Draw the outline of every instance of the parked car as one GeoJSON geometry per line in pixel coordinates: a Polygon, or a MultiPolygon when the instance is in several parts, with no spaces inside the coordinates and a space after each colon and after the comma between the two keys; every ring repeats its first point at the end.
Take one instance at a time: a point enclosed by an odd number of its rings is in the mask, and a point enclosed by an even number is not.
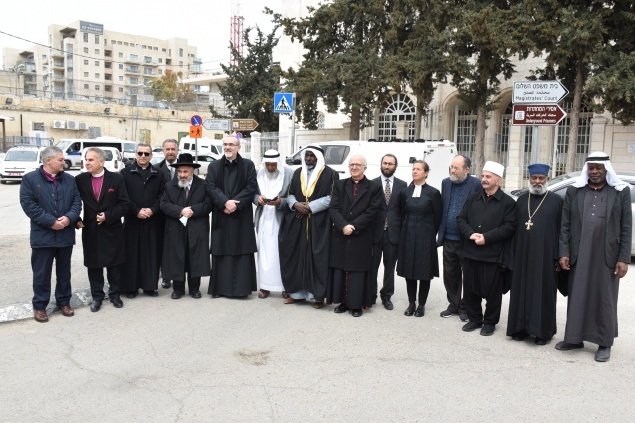
{"type": "MultiPolygon", "coordinates": [[[[217,158],[216,155],[210,154],[198,154],[198,162],[202,166],[194,172],[201,177],[205,177],[207,173],[207,169],[210,163],[218,159],[217,158]]],[[[151,161],[152,165],[158,166],[161,161],[164,160],[164,155],[161,153],[157,153],[155,152],[151,161]]]]}
{"type": "Polygon", "coordinates": [[[11,148],[7,151],[5,157],[0,163],[0,183],[5,185],[7,181],[16,181],[21,182],[23,175],[38,168],[42,164],[41,154],[44,147],[31,145],[20,145],[11,148]]]}
{"type": "MultiPolygon", "coordinates": [[[[114,172],[119,172],[125,167],[122,153],[117,149],[113,147],[108,147],[100,146],[99,148],[103,150],[105,154],[105,158],[104,167],[108,170],[114,172]]],[[[86,155],[88,148],[85,148],[81,154],[81,167],[80,172],[85,172],[87,171],[84,164],[86,155]]]]}
{"type": "MultiPolygon", "coordinates": [[[[581,172],[572,172],[549,180],[548,185],[548,190],[564,198],[567,188],[574,183],[576,178],[580,175],[581,172]]],[[[630,184],[631,196],[631,207],[635,216],[635,172],[625,171],[616,171],[617,176],[623,181],[630,184]]],[[[516,200],[519,196],[528,191],[528,188],[525,188],[517,190],[511,191],[510,194],[516,200]]],[[[635,225],[633,228],[633,234],[631,248],[631,255],[635,257],[635,225]]]]}

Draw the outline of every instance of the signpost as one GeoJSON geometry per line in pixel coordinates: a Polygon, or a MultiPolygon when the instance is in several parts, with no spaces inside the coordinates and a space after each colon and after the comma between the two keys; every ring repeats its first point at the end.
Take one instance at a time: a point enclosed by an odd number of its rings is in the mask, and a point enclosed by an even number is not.
{"type": "Polygon", "coordinates": [[[556,126],[561,121],[566,117],[566,113],[558,104],[513,104],[513,114],[512,125],[556,126]]]}
{"type": "Polygon", "coordinates": [[[274,113],[291,113],[291,151],[294,152],[295,148],[294,144],[295,138],[295,93],[279,93],[274,93],[274,113]]]}
{"type": "Polygon", "coordinates": [[[193,115],[191,118],[190,134],[190,138],[195,138],[195,156],[194,158],[196,163],[198,164],[198,138],[202,137],[203,130],[201,126],[202,122],[202,118],[198,115],[193,115]]]}
{"type": "Polygon", "coordinates": [[[235,131],[251,131],[255,130],[258,126],[258,123],[253,119],[232,119],[232,130],[235,131]]]}
{"type": "Polygon", "coordinates": [[[203,121],[202,125],[205,129],[210,130],[230,131],[230,119],[207,119],[203,121]]]}
{"type": "Polygon", "coordinates": [[[515,104],[553,104],[557,103],[568,94],[568,90],[558,81],[518,81],[513,83],[513,97],[512,102],[515,104]]]}
{"type": "Polygon", "coordinates": [[[201,126],[202,120],[202,118],[198,115],[193,115],[191,118],[191,125],[194,126],[201,126]]]}

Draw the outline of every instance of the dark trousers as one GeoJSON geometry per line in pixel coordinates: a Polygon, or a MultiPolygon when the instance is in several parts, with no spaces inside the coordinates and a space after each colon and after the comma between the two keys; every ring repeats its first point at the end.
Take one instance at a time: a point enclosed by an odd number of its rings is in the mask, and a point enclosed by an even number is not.
{"type": "Polygon", "coordinates": [[[34,310],[45,310],[49,303],[51,294],[51,281],[53,261],[55,260],[56,268],[56,277],[55,298],[58,306],[69,305],[72,294],[71,281],[71,259],[73,246],[59,248],[55,247],[33,248],[32,251],[31,261],[33,277],[33,286],[34,296],[32,302],[34,310]]]}
{"type": "MultiPolygon", "coordinates": [[[[201,277],[192,277],[188,272],[187,277],[189,293],[191,294],[195,292],[200,290],[201,277]]],[[[173,291],[183,294],[185,293],[185,281],[181,281],[173,280],[173,291]]]]}
{"type": "Polygon", "coordinates": [[[495,263],[483,262],[465,258],[464,261],[464,300],[467,314],[470,322],[481,323],[495,325],[499,322],[501,310],[503,279],[504,273],[502,267],[495,263]],[[481,305],[482,299],[486,299],[486,304],[485,313],[483,314],[481,305]]]}
{"type": "MultiPolygon", "coordinates": [[[[419,284],[418,302],[420,306],[425,306],[428,296],[430,288],[430,280],[421,280],[419,284]]],[[[408,299],[410,303],[414,303],[417,299],[417,280],[406,279],[408,299]]]]}
{"type": "Polygon", "coordinates": [[[383,286],[380,291],[381,301],[390,300],[394,292],[394,285],[395,269],[398,251],[398,245],[390,242],[388,232],[384,229],[380,243],[373,243],[373,272],[371,276],[371,283],[373,283],[373,294],[376,298],[378,286],[378,270],[383,257],[384,272],[383,275],[383,286]]]}
{"type": "MultiPolygon", "coordinates": [[[[93,301],[103,301],[105,297],[104,288],[104,279],[103,268],[88,268],[88,275],[93,301]]],[[[106,270],[109,287],[108,295],[110,299],[120,297],[121,286],[120,265],[106,267],[106,270]]]]}
{"type": "Polygon", "coordinates": [[[465,305],[462,298],[463,282],[463,241],[443,240],[443,278],[449,304],[448,308],[461,314],[465,311],[465,305]]]}

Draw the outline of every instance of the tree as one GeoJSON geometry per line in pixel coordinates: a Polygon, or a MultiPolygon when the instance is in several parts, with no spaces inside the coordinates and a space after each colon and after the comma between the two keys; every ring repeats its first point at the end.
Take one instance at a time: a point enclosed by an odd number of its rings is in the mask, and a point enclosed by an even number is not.
{"type": "Polygon", "coordinates": [[[296,93],[296,109],[303,124],[310,129],[315,129],[317,122],[317,110],[318,100],[322,101],[330,113],[339,111],[351,117],[351,122],[349,139],[359,140],[359,129],[369,125],[375,109],[388,91],[388,84],[385,75],[384,36],[389,27],[388,13],[392,1],[378,0],[333,0],[316,8],[308,7],[308,17],[298,19],[286,18],[267,9],[274,21],[282,26],[286,35],[301,43],[305,50],[304,59],[297,70],[290,68],[282,74],[288,82],[288,88],[296,93]]]}
{"type": "MultiPolygon", "coordinates": [[[[279,66],[273,62],[273,51],[279,40],[275,35],[278,27],[275,27],[269,35],[264,35],[260,28],[246,28],[243,35],[247,54],[240,59],[237,66],[220,65],[227,76],[225,83],[219,86],[220,92],[230,112],[231,116],[222,115],[212,107],[209,108],[216,117],[251,118],[259,122],[259,129],[264,132],[277,131],[279,126],[279,118],[273,111],[273,96],[276,91],[280,91],[280,73],[279,66]],[[250,35],[253,30],[256,34],[255,41],[251,39],[250,35]]],[[[239,58],[239,53],[234,45],[230,43],[230,48],[234,56],[239,58]]]]}
{"type": "Polygon", "coordinates": [[[188,85],[183,84],[180,82],[183,76],[182,72],[174,72],[170,70],[166,70],[164,74],[159,79],[152,81],[149,87],[149,91],[157,101],[173,101],[177,103],[187,103],[195,101],[195,94],[188,85]]]}

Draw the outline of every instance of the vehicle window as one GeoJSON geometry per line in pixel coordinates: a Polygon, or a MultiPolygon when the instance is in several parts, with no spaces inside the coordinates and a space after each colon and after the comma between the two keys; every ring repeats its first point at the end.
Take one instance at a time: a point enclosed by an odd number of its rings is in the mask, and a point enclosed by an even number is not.
{"type": "Polygon", "coordinates": [[[183,145],[183,149],[186,150],[190,150],[190,144],[188,143],[184,143],[183,145]]]}
{"type": "Polygon", "coordinates": [[[124,152],[131,153],[136,153],[136,144],[134,143],[123,143],[124,152]]]}
{"type": "Polygon", "coordinates": [[[339,165],[343,164],[344,160],[348,155],[351,147],[345,146],[326,146],[325,153],[325,164],[330,165],[339,165]]]}
{"type": "Polygon", "coordinates": [[[567,189],[569,185],[568,185],[566,186],[565,186],[553,191],[552,192],[558,195],[563,198],[565,197],[567,189]]]}
{"type": "Polygon", "coordinates": [[[217,153],[215,154],[220,154],[219,149],[218,151],[217,147],[212,145],[210,148],[210,152],[217,153]]]}
{"type": "Polygon", "coordinates": [[[104,150],[105,156],[105,160],[108,161],[112,161],[113,159],[113,152],[110,150],[104,150]]]}
{"type": "Polygon", "coordinates": [[[37,161],[38,157],[37,151],[13,150],[7,152],[5,157],[5,161],[30,162],[37,161]]]}

